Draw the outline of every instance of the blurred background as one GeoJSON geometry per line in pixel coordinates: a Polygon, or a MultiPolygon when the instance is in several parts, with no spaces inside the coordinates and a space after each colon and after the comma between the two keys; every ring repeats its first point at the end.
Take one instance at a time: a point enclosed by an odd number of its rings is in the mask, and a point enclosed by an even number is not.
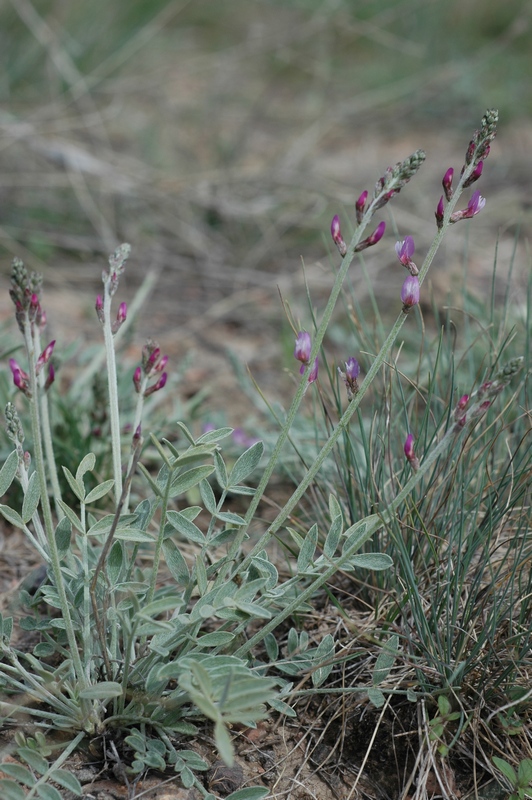
{"type": "Polygon", "coordinates": [[[501,294],[513,265],[511,295],[519,314],[529,265],[526,243],[532,228],[532,4],[527,0],[188,0],[0,0],[0,317],[3,322],[13,315],[7,294],[11,258],[16,255],[45,275],[45,303],[52,332],[67,345],[100,336],[93,306],[107,256],[119,242],[128,241],[134,250],[117,298],[130,301],[147,274],[156,276],[154,288],[133,330],[134,356],[150,334],[178,361],[188,356],[187,392],[211,385],[213,402],[231,388],[227,349],[260,380],[282,394],[290,385],[290,377],[278,378],[283,365],[290,366],[293,339],[278,292],[290,303],[299,327],[312,327],[303,280],[306,274],[314,307],[322,309],[338,259],[329,237],[330,219],[338,212],[347,239],[356,198],[393,164],[422,147],[428,159],[417,177],[381,214],[388,226],[384,241],[364,254],[367,282],[354,263],[351,281],[362,303],[372,290],[385,311],[391,301],[394,316],[404,273],[393,252],[396,239],[413,234],[419,264],[435,232],[434,211],[441,193],[441,178],[449,165],[460,171],[467,145],[486,108],[500,109],[500,130],[478,187],[488,200],[482,215],[451,230],[432,270],[425,294],[441,306],[462,289],[465,267],[471,291],[488,298],[496,247],[501,294]]]}

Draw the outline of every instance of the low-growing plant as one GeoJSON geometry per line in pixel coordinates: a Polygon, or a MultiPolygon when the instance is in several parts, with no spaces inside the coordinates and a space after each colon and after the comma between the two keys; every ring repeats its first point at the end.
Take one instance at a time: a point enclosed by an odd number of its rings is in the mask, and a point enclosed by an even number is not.
{"type": "MultiPolygon", "coordinates": [[[[85,453],[73,470],[56,461],[49,392],[54,390],[54,343],[40,344],[46,322],[39,277],[14,260],[11,293],[25,348],[25,365],[10,359],[13,382],[28,407],[19,414],[13,401],[6,408],[7,433],[14,447],[0,471],[1,497],[18,481],[23,491],[22,503],[0,505],[5,520],[23,531],[46,567],[46,578],[33,596],[20,593],[27,614],[15,622],[20,629],[37,632],[39,641],[30,653],[16,646],[13,617],[0,618],[2,713],[4,723],[32,720],[37,738],[50,729],[73,737],[56,762],[26,743],[18,743],[18,754],[28,767],[13,768],[0,786],[7,798],[61,797],[48,780],[79,790],[60,767],[69,753],[83,742],[119,742],[130,777],[151,769],[173,768],[187,787],[193,785],[210,798],[199,777],[207,764],[181,741],[197,732],[200,721],[210,721],[221,757],[233,761],[230,725],[252,727],[272,710],[291,715],[289,676],[310,670],[315,689],[326,682],[334,666],[335,641],[328,633],[316,647],[310,647],[304,631],[290,630],[286,654],[282,658],[273,632],[284,622],[311,608],[314,596],[340,571],[387,571],[394,564],[390,552],[383,552],[381,531],[395,531],[419,516],[419,506],[446,463],[456,466],[476,427],[521,367],[521,358],[493,364],[492,374],[450,403],[435,423],[427,413],[424,457],[410,434],[405,435],[404,453],[410,473],[380,489],[377,503],[357,505],[352,494],[346,503],[341,484],[327,494],[327,520],[302,531],[286,524],[340,442],[347,441],[352,419],[389,358],[401,328],[419,302],[422,285],[448,226],[478,214],[486,203],[477,190],[463,210],[455,210],[462,192],[480,177],[496,130],[497,112],[488,111],[468,148],[464,166],[455,189],[451,170],[443,177],[444,194],[436,208],[437,233],[421,268],[414,263],[411,236],[396,245],[396,254],[408,273],[400,292],[399,314],[362,381],[358,359],[348,356],[338,378],[347,391],[347,405],[290,497],[269,526],[251,541],[249,533],[274,470],[278,467],[306,393],[318,379],[319,353],[354,255],[377,244],[386,232],[384,220],[367,236],[370,220],[409,183],[426,158],[421,150],[389,169],[377,182],[372,196],[364,191],[356,204],[357,226],[349,244],[343,240],[339,217],[334,217],[330,233],[343,259],[315,334],[296,330],[295,358],[300,362],[301,378],[276,443],[266,459],[262,442],[253,442],[229,468],[220,445],[233,433],[228,426],[194,435],[183,421],[177,421],[178,438],[143,437],[146,398],[165,388],[168,362],[154,341],[147,342],[132,378],[137,401],[129,419],[122,419],[114,338],[128,316],[125,302],[113,314],[112,305],[130,253],[127,244],[117,248],[103,274],[103,291],[95,303],[103,333],[106,362],[111,478],[98,479],[101,469],[94,452],[85,453]],[[267,547],[272,538],[286,529],[294,556],[292,574],[281,578],[267,547]],[[243,515],[227,510],[227,498],[236,495],[249,504],[243,515]],[[132,481],[142,477],[141,500],[132,508],[132,481]],[[263,471],[257,488],[248,484],[257,469],[263,471]],[[365,551],[369,541],[378,543],[374,551],[365,551]],[[71,498],[67,503],[61,471],[71,498]],[[198,504],[188,504],[193,490],[198,504]],[[31,454],[24,447],[29,435],[31,454]]],[[[392,636],[376,666],[370,691],[379,704],[400,643],[392,636]]],[[[434,650],[417,644],[411,648],[422,693],[429,690],[422,676],[436,664],[434,650]]],[[[423,568],[426,548],[421,548],[406,576],[409,602],[415,607],[418,579],[415,564],[423,568]]],[[[398,530],[393,536],[393,556],[403,565],[414,544],[398,530]]],[[[234,793],[235,800],[263,796],[268,790],[259,787],[234,793]]],[[[458,663],[449,661],[448,685],[454,686],[458,663]]],[[[459,544],[444,550],[448,561],[464,548],[459,544]]],[[[439,539],[427,546],[435,556],[443,551],[439,539]]],[[[455,717],[440,708],[443,728],[455,717]]],[[[446,642],[434,641],[434,647],[444,659],[446,642]]]]}

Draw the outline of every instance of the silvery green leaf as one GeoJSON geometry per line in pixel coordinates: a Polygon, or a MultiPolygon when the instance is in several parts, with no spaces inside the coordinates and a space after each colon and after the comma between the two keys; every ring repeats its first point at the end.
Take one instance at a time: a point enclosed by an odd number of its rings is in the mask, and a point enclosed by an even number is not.
{"type": "Polygon", "coordinates": [[[2,497],[9,489],[17,473],[18,465],[18,455],[16,451],[12,451],[7,458],[0,471],[0,497],[2,497]]]}
{"type": "Polygon", "coordinates": [[[318,541],[318,527],[316,522],[309,530],[303,540],[297,560],[297,568],[298,572],[305,572],[310,565],[312,564],[318,541]]]}
{"type": "Polygon", "coordinates": [[[153,543],[154,540],[153,536],[142,530],[137,528],[127,527],[118,527],[114,534],[115,539],[137,543],[153,543]]]}
{"type": "Polygon", "coordinates": [[[172,480],[169,496],[172,498],[185,493],[215,471],[213,465],[204,465],[202,466],[196,467],[179,474],[177,477],[172,480]]]}
{"type": "Polygon", "coordinates": [[[103,482],[90,491],[88,495],[85,498],[85,503],[87,504],[92,503],[104,496],[109,492],[114,485],[114,481],[115,480],[111,479],[103,482]]]}
{"type": "Polygon", "coordinates": [[[61,769],[55,769],[50,775],[51,780],[59,784],[74,794],[80,796],[82,793],[82,788],[78,779],[69,771],[61,769]]]}
{"type": "Polygon", "coordinates": [[[287,646],[287,651],[290,656],[298,649],[299,643],[299,638],[297,632],[295,628],[291,628],[288,633],[287,646]]]}
{"type": "Polygon", "coordinates": [[[245,524],[245,520],[239,515],[235,513],[231,512],[218,512],[215,516],[215,518],[227,523],[241,526],[245,524]]]}
{"type": "Polygon", "coordinates": [[[417,703],[418,699],[418,695],[410,686],[407,690],[407,698],[409,702],[417,703]]]}
{"type": "Polygon", "coordinates": [[[215,722],[214,733],[214,737],[216,746],[219,753],[224,762],[229,766],[232,766],[234,762],[234,753],[231,738],[224,724],[219,720],[215,722]]]}
{"type": "Polygon", "coordinates": [[[290,706],[285,702],[279,699],[274,698],[268,701],[268,703],[273,709],[279,713],[292,718],[297,717],[297,712],[290,706]]]}
{"type": "Polygon", "coordinates": [[[346,537],[342,549],[343,554],[349,551],[354,551],[359,548],[383,525],[378,515],[371,515],[355,523],[346,530],[344,535],[346,537]]]}
{"type": "Polygon", "coordinates": [[[210,444],[215,443],[229,436],[233,433],[233,428],[229,427],[225,427],[215,430],[206,432],[196,440],[196,444],[210,444]]]}
{"type": "Polygon", "coordinates": [[[83,533],[83,527],[80,519],[70,507],[63,501],[59,499],[59,504],[65,514],[76,529],[77,530],[83,533]]]}
{"type": "Polygon", "coordinates": [[[59,791],[54,787],[48,784],[41,784],[36,787],[37,794],[40,800],[63,800],[63,798],[59,791]]]}
{"type": "Polygon", "coordinates": [[[86,699],[99,699],[103,700],[121,696],[123,692],[122,684],[112,681],[102,681],[79,691],[79,697],[86,699]]]}
{"type": "Polygon", "coordinates": [[[25,746],[17,749],[17,755],[21,758],[36,772],[41,775],[44,775],[48,770],[49,766],[48,761],[34,750],[25,746]]]}
{"type": "Polygon", "coordinates": [[[174,609],[181,604],[182,596],[174,595],[165,595],[141,607],[141,608],[139,613],[144,617],[156,617],[165,612],[174,609]]]}
{"type": "Polygon", "coordinates": [[[177,425],[177,426],[193,446],[195,443],[194,437],[190,431],[184,423],[178,420],[177,425]]]}
{"type": "Polygon", "coordinates": [[[384,570],[393,566],[393,560],[387,554],[379,553],[365,553],[355,555],[349,559],[351,565],[355,567],[359,567],[376,571],[384,570]]]}
{"type": "Polygon", "coordinates": [[[72,529],[72,524],[68,517],[64,516],[59,522],[55,530],[55,539],[60,558],[62,558],[70,550],[72,529]]]}
{"type": "Polygon", "coordinates": [[[205,566],[202,555],[198,554],[195,561],[195,570],[196,580],[199,592],[202,597],[207,591],[208,582],[207,579],[207,574],[205,566]]]}
{"type": "Polygon", "coordinates": [[[26,794],[22,788],[16,781],[8,779],[2,779],[0,782],[0,796],[5,800],[25,800],[26,794]]]}
{"type": "Polygon", "coordinates": [[[272,633],[268,633],[264,638],[264,645],[268,656],[271,661],[276,661],[279,655],[279,646],[276,637],[272,633]]]}
{"type": "Polygon", "coordinates": [[[337,499],[334,495],[330,494],[329,497],[329,512],[331,521],[334,521],[336,517],[343,517],[341,507],[337,499]]]}
{"type": "Polygon", "coordinates": [[[222,456],[219,451],[215,451],[213,455],[215,470],[216,478],[219,485],[222,489],[228,489],[228,479],[226,466],[222,456]]]}
{"type": "Polygon", "coordinates": [[[369,699],[376,708],[380,708],[384,705],[385,701],[385,697],[381,690],[375,687],[371,687],[373,688],[369,688],[367,693],[369,699]]]}
{"type": "Polygon", "coordinates": [[[162,542],[162,548],[166,563],[173,577],[176,581],[178,585],[187,586],[190,578],[188,567],[185,560],[178,548],[172,540],[167,538],[162,542]]]}
{"type": "Polygon", "coordinates": [[[200,483],[200,492],[202,500],[207,511],[212,515],[216,514],[217,507],[216,500],[214,493],[211,486],[207,480],[202,480],[200,483]]]}
{"type": "Polygon", "coordinates": [[[23,528],[25,527],[24,523],[21,517],[17,512],[6,505],[0,504],[0,512],[6,520],[16,527],[23,528]]]}
{"type": "Polygon", "coordinates": [[[120,541],[115,541],[110,549],[106,564],[108,577],[112,586],[116,586],[120,579],[122,571],[126,563],[124,547],[120,541]]]}
{"type": "Polygon", "coordinates": [[[181,512],[171,511],[167,511],[167,520],[176,530],[188,539],[199,544],[205,544],[205,537],[201,530],[181,512]]]}
{"type": "Polygon", "coordinates": [[[199,447],[192,447],[180,455],[177,456],[172,462],[172,468],[182,467],[188,465],[190,465],[199,461],[203,461],[207,458],[211,457],[213,453],[213,446],[201,446],[199,447]]]}
{"type": "Polygon", "coordinates": [[[40,497],[40,488],[38,476],[36,472],[33,472],[29,479],[27,489],[24,498],[21,516],[24,522],[27,523],[33,516],[39,503],[40,497]]]}
{"type": "Polygon", "coordinates": [[[86,472],[93,471],[96,463],[96,458],[94,453],[88,453],[82,460],[79,465],[76,474],[75,479],[77,483],[83,486],[83,477],[86,472]]]}
{"type": "Polygon", "coordinates": [[[399,647],[399,636],[394,633],[384,645],[376,660],[372,678],[374,686],[378,685],[387,678],[396,660],[399,647]]]}
{"type": "Polygon", "coordinates": [[[18,782],[30,787],[32,787],[36,782],[36,780],[30,771],[25,767],[19,764],[3,761],[1,764],[1,771],[7,775],[13,778],[18,782]]]}
{"type": "Polygon", "coordinates": [[[270,790],[263,787],[247,787],[236,791],[227,796],[224,800],[261,800],[269,795],[270,790]]]}
{"type": "Polygon", "coordinates": [[[235,634],[231,633],[228,631],[217,631],[200,636],[197,640],[196,640],[198,647],[212,647],[225,646],[231,643],[235,639],[235,634]]]}
{"type": "Polygon", "coordinates": [[[312,680],[314,687],[318,687],[322,685],[331,672],[334,666],[333,660],[334,656],[335,648],[334,640],[331,634],[327,634],[320,643],[313,657],[314,664],[320,664],[323,662],[331,662],[323,664],[313,671],[312,676],[312,680]]]}
{"type": "Polygon", "coordinates": [[[85,496],[85,489],[83,484],[78,482],[67,467],[63,466],[62,468],[68,483],[69,483],[70,487],[77,498],[81,501],[83,501],[85,496]]]}
{"type": "Polygon", "coordinates": [[[323,553],[326,559],[332,559],[334,556],[338,546],[342,532],[343,521],[341,516],[334,517],[326,538],[324,544],[323,553]]]}
{"type": "Polygon", "coordinates": [[[249,475],[255,470],[259,463],[264,450],[264,446],[262,442],[257,442],[246,450],[236,461],[231,471],[229,478],[229,485],[237,486],[249,475]]]}

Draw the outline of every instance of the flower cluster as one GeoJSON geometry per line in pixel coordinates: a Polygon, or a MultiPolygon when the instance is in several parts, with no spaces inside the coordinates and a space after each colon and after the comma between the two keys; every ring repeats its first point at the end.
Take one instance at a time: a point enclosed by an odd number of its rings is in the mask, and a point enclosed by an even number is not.
{"type": "Polygon", "coordinates": [[[137,393],[147,397],[165,386],[167,379],[167,372],[163,371],[167,363],[168,359],[167,355],[161,356],[161,352],[157,343],[150,338],[142,349],[142,364],[136,368],[133,377],[133,382],[137,393]],[[156,377],[159,376],[156,382],[150,386],[147,385],[150,378],[156,377]]]}

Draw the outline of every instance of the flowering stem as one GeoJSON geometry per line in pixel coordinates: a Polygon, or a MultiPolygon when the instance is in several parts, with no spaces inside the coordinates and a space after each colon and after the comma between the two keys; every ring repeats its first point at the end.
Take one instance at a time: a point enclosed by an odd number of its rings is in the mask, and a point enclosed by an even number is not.
{"type": "Polygon", "coordinates": [[[103,309],[104,319],[103,324],[104,338],[107,361],[109,404],[113,469],[115,502],[117,506],[122,493],[122,471],[121,448],[120,425],[117,384],[116,363],[111,318],[111,295],[109,289],[109,282],[105,282],[104,289],[103,309]]]}
{"type": "MultiPolygon", "coordinates": [[[[44,369],[42,369],[38,377],[39,393],[39,400],[41,408],[41,427],[42,437],[51,488],[54,501],[55,510],[58,520],[61,520],[65,515],[61,507],[61,492],[59,483],[54,451],[50,420],[50,414],[48,398],[45,388],[46,378],[44,369]]],[[[36,329],[34,335],[34,339],[33,344],[35,353],[39,353],[41,348],[38,330],[36,329]]]]}
{"type": "Polygon", "coordinates": [[[24,336],[27,353],[31,395],[30,406],[34,453],[35,468],[38,475],[40,490],[40,500],[43,513],[44,526],[50,559],[50,564],[54,577],[54,583],[57,590],[74,667],[81,689],[87,686],[77,642],[62,574],[59,553],[56,542],[45,470],[45,464],[41,436],[41,424],[38,397],[39,389],[35,366],[35,358],[34,343],[31,331],[31,323],[27,320],[24,326],[24,336]]]}
{"type": "MultiPolygon", "coordinates": [[[[339,439],[347,430],[351,418],[358,408],[369,387],[387,358],[403,324],[408,316],[401,312],[391,330],[360,387],[359,391],[349,404],[334,430],[304,477],[270,526],[245,558],[242,563],[235,568],[235,572],[244,571],[249,567],[252,558],[265,547],[268,542],[279,529],[300,501],[339,439]]],[[[273,467],[287,436],[306,386],[307,370],[294,400],[279,440],[245,518],[247,523],[239,532],[238,537],[229,553],[229,557],[234,559],[271,475],[273,467]]],[[[364,224],[367,224],[372,213],[371,205],[351,241],[333,289],[314,343],[311,359],[317,354],[331,316],[344,279],[355,252],[356,245],[360,239],[364,224]]],[[[445,211],[442,225],[435,237],[419,273],[419,282],[422,283],[430,267],[447,228],[451,214],[462,192],[464,183],[474,169],[474,164],[470,164],[464,172],[454,194],[445,211]]]]}

